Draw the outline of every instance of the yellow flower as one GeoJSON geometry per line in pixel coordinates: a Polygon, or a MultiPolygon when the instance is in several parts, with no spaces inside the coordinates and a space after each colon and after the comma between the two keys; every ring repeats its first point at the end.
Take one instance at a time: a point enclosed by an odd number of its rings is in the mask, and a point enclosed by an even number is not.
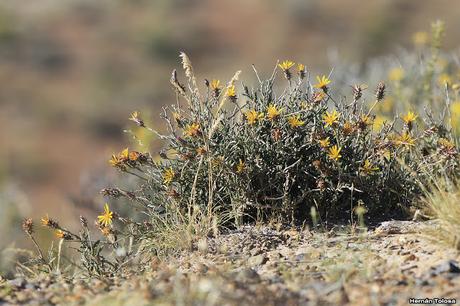
{"type": "Polygon", "coordinates": [[[105,203],[104,208],[104,212],[100,215],[97,217],[98,221],[101,225],[108,226],[112,223],[113,215],[113,213],[110,209],[107,203],[105,203]]]}
{"type": "Polygon", "coordinates": [[[211,89],[214,90],[219,90],[221,88],[220,85],[220,80],[213,79],[211,82],[211,89]]]}
{"type": "Polygon", "coordinates": [[[323,123],[324,121],[326,128],[327,126],[331,126],[336,123],[337,123],[340,116],[340,112],[339,114],[335,109],[332,113],[330,113],[326,111],[326,114],[323,115],[323,123]]]}
{"type": "Polygon", "coordinates": [[[284,71],[286,71],[293,67],[295,64],[295,63],[289,60],[286,60],[284,61],[280,64],[277,65],[284,71]]]}
{"type": "Polygon", "coordinates": [[[277,105],[270,104],[267,109],[267,118],[270,120],[274,120],[280,116],[282,109],[279,109],[275,106],[277,105]]]}
{"type": "Polygon", "coordinates": [[[120,152],[119,157],[122,160],[128,160],[129,158],[129,150],[130,149],[126,148],[120,152]]]}
{"type": "Polygon", "coordinates": [[[170,168],[166,169],[163,173],[163,183],[167,185],[169,185],[173,180],[175,176],[175,173],[171,166],[170,168]]]}
{"type": "Polygon", "coordinates": [[[333,160],[336,161],[338,161],[342,156],[340,155],[341,149],[341,148],[336,145],[335,145],[330,148],[329,147],[328,157],[333,160]]]}
{"type": "Polygon", "coordinates": [[[231,98],[235,98],[236,96],[236,90],[234,85],[231,85],[231,86],[227,88],[226,95],[227,97],[231,98]]]}
{"type": "Polygon", "coordinates": [[[112,155],[111,159],[109,161],[110,165],[114,167],[118,167],[122,166],[122,161],[117,157],[119,156],[113,155],[112,155]]]}
{"type": "Polygon", "coordinates": [[[362,167],[360,167],[361,172],[362,171],[364,175],[368,175],[373,173],[374,172],[379,170],[379,168],[378,167],[374,167],[372,163],[368,160],[366,159],[362,167]]]}
{"type": "Polygon", "coordinates": [[[65,232],[61,230],[57,230],[55,234],[57,238],[64,239],[66,237],[66,233],[65,232]]]}
{"type": "Polygon", "coordinates": [[[297,69],[298,74],[300,78],[300,79],[304,79],[306,74],[306,70],[305,70],[306,68],[304,64],[298,64],[297,69]]]}
{"type": "Polygon", "coordinates": [[[407,111],[409,112],[405,115],[402,115],[401,119],[405,122],[405,124],[409,125],[413,123],[417,119],[418,115],[417,115],[411,111],[407,111]]]}
{"type": "Polygon", "coordinates": [[[304,121],[300,120],[300,116],[298,115],[294,116],[290,116],[288,119],[288,122],[292,129],[293,128],[299,127],[304,125],[305,123],[304,121]]]}
{"type": "Polygon", "coordinates": [[[316,88],[323,89],[323,90],[327,88],[327,84],[328,86],[331,82],[331,80],[327,77],[324,74],[322,77],[318,76],[316,76],[317,82],[318,83],[313,86],[316,88]]]}
{"type": "Polygon", "coordinates": [[[263,119],[264,115],[263,113],[259,113],[254,109],[247,111],[245,114],[247,120],[249,125],[253,125],[259,120],[263,119]]]}
{"type": "Polygon", "coordinates": [[[244,162],[240,159],[239,162],[236,167],[236,172],[238,173],[242,173],[246,168],[246,166],[244,162]]]}
{"type": "Polygon", "coordinates": [[[418,46],[426,45],[428,43],[429,37],[428,33],[426,32],[420,31],[413,34],[412,39],[413,43],[418,46]]]}
{"type": "Polygon", "coordinates": [[[404,77],[405,74],[404,69],[400,68],[401,67],[397,67],[390,70],[388,76],[389,80],[397,82],[401,81],[404,77]]]}
{"type": "Polygon", "coordinates": [[[407,132],[406,132],[401,135],[395,138],[395,144],[399,146],[405,145],[403,146],[414,146],[415,144],[415,139],[407,132]]]}
{"type": "Polygon", "coordinates": [[[200,132],[200,125],[197,123],[191,123],[193,124],[188,124],[184,129],[184,134],[189,137],[196,137],[200,132]]]}
{"type": "Polygon", "coordinates": [[[319,139],[319,143],[322,148],[327,148],[330,144],[330,138],[328,137],[320,140],[319,139]]]}
{"type": "Polygon", "coordinates": [[[42,218],[41,221],[42,225],[45,226],[49,226],[50,224],[50,219],[48,215],[48,214],[42,218]]]}

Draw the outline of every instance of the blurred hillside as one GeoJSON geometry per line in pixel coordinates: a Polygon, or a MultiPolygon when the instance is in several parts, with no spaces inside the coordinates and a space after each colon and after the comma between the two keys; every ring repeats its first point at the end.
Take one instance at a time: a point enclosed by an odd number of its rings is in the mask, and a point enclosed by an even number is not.
{"type": "MultiPolygon", "coordinates": [[[[426,0],[412,1],[378,0],[373,1],[267,0],[200,1],[192,0],[69,0],[9,1],[0,1],[0,162],[0,190],[10,187],[24,192],[29,209],[21,208],[19,215],[34,212],[35,218],[47,212],[65,218],[94,208],[94,203],[102,200],[97,193],[116,173],[106,165],[109,155],[128,144],[129,140],[123,133],[130,111],[139,110],[156,123],[160,106],[172,103],[174,97],[169,85],[170,71],[179,67],[178,53],[183,50],[190,56],[200,77],[227,79],[238,69],[243,69],[243,78],[252,79],[250,65],[255,64],[263,74],[271,70],[276,59],[291,59],[303,62],[313,71],[327,73],[331,68],[328,56],[337,50],[340,58],[347,62],[365,63],[370,58],[392,52],[401,46],[410,47],[413,32],[429,29],[429,23],[439,18],[447,23],[446,49],[452,49],[458,46],[454,38],[460,34],[459,3],[446,0],[430,1],[426,0]]],[[[2,200],[1,205],[10,205],[10,200],[2,200]]]]}

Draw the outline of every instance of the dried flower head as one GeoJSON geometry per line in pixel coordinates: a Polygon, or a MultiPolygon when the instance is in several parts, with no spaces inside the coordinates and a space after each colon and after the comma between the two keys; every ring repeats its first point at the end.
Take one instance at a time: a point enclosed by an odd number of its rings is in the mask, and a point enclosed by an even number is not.
{"type": "Polygon", "coordinates": [[[363,90],[367,89],[367,85],[361,84],[363,85],[353,85],[352,88],[353,97],[354,101],[358,101],[362,96],[363,90]]]}
{"type": "Polygon", "coordinates": [[[385,87],[386,87],[384,82],[379,82],[379,83],[376,89],[375,94],[376,100],[379,101],[383,100],[385,96],[385,87]]]}
{"type": "Polygon", "coordinates": [[[311,100],[315,103],[319,103],[325,99],[326,95],[325,93],[321,91],[316,91],[318,92],[313,93],[311,100]]]}
{"type": "Polygon", "coordinates": [[[277,128],[278,129],[273,129],[271,133],[272,139],[276,142],[280,140],[282,135],[282,134],[281,130],[277,128]]]}
{"type": "Polygon", "coordinates": [[[343,125],[342,130],[343,134],[346,136],[352,135],[355,131],[355,127],[350,121],[346,121],[343,125]]]}
{"type": "Polygon", "coordinates": [[[23,230],[26,234],[31,235],[32,235],[34,231],[33,228],[33,222],[32,218],[27,218],[23,220],[22,225],[23,230]]]}

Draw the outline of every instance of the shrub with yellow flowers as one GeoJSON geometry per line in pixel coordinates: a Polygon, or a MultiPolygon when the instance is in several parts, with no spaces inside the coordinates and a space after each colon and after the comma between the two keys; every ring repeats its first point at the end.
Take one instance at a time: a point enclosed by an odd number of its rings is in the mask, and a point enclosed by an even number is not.
{"type": "Polygon", "coordinates": [[[347,93],[335,89],[333,76],[320,75],[311,84],[305,65],[286,60],[276,65],[270,77],[264,81],[257,73],[258,84],[253,88],[239,83],[239,71],[226,83],[219,80],[205,81],[203,88],[199,86],[190,60],[183,52],[181,55],[186,81],[182,82],[174,70],[170,81],[178,100],[173,106],[164,108],[161,117],[165,120],[167,131],[162,134],[149,127],[138,112],[133,113],[130,120],[139,127],[148,130],[164,142],[158,158],[152,158],[149,153],[125,149],[110,158],[110,164],[122,173],[134,176],[137,183],[130,191],[114,186],[101,191],[109,202],[114,198],[123,198],[139,211],[141,218],[134,220],[113,211],[107,203],[95,223],[102,236],[101,240],[91,240],[86,220],[82,222],[82,231],[78,234],[74,234],[47,217],[42,220],[43,225],[55,231],[61,241],[79,241],[85,269],[93,274],[111,274],[134,254],[133,245],[138,244],[140,249],[160,254],[165,244],[185,240],[189,243],[198,235],[213,235],[222,225],[231,226],[251,221],[278,218],[287,222],[317,222],[309,215],[314,207],[315,217],[324,222],[351,222],[350,217],[358,208],[365,213],[366,222],[375,222],[391,218],[407,218],[411,206],[431,180],[438,175],[459,177],[458,154],[454,139],[445,124],[447,112],[443,112],[438,118],[434,112],[428,112],[425,117],[413,110],[405,111],[391,120],[380,120],[378,129],[374,127],[376,115],[372,112],[385,102],[386,86],[383,82],[375,84],[375,91],[365,91],[363,85],[353,85],[348,100],[344,97],[347,93]],[[116,256],[110,260],[103,256],[102,247],[111,247],[116,256]],[[296,75],[291,72],[294,66],[299,69],[296,75]],[[278,82],[286,85],[281,91],[278,82]]]}

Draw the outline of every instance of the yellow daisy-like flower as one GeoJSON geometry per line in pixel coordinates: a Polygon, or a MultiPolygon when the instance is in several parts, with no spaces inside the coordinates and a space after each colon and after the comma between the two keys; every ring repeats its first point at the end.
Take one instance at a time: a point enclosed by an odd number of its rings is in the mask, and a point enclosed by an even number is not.
{"type": "Polygon", "coordinates": [[[330,148],[329,147],[328,156],[329,158],[335,161],[338,161],[342,156],[341,157],[340,153],[342,149],[336,145],[335,145],[330,148]]]}
{"type": "Polygon", "coordinates": [[[109,161],[110,165],[114,167],[118,167],[122,166],[122,161],[117,157],[119,156],[113,155],[112,155],[111,159],[109,161]]]}
{"type": "Polygon", "coordinates": [[[231,85],[231,86],[227,88],[226,95],[227,97],[231,98],[235,98],[236,96],[236,90],[234,85],[231,85]]]}
{"type": "Polygon", "coordinates": [[[325,148],[329,147],[330,143],[330,138],[329,137],[319,140],[319,143],[322,148],[325,148]]]}
{"type": "Polygon", "coordinates": [[[274,120],[279,117],[282,111],[282,109],[279,109],[275,106],[277,105],[270,104],[267,109],[267,118],[270,120],[274,120]]]}
{"type": "Polygon", "coordinates": [[[50,224],[50,219],[48,215],[48,214],[42,218],[41,221],[42,225],[45,226],[49,226],[50,224]]]}
{"type": "Polygon", "coordinates": [[[236,166],[236,171],[237,173],[241,173],[246,169],[246,165],[245,165],[244,161],[243,161],[240,159],[238,164],[236,166]]]}
{"type": "Polygon", "coordinates": [[[324,75],[322,76],[316,76],[317,82],[318,83],[313,86],[316,88],[323,89],[323,90],[327,88],[327,84],[328,86],[331,82],[331,80],[327,77],[324,75]]]}
{"type": "Polygon", "coordinates": [[[297,116],[291,116],[288,118],[288,122],[292,129],[293,128],[294,128],[302,126],[306,123],[305,122],[301,120],[299,115],[295,115],[297,116]]]}
{"type": "Polygon", "coordinates": [[[293,67],[295,64],[295,63],[289,60],[286,60],[281,63],[277,65],[284,71],[286,71],[293,67]]]}
{"type": "Polygon", "coordinates": [[[396,145],[401,146],[414,146],[416,140],[407,132],[406,132],[401,135],[397,137],[396,137],[395,141],[394,141],[396,145]]]}
{"type": "Polygon", "coordinates": [[[66,237],[66,233],[65,232],[61,230],[57,230],[55,234],[57,238],[64,239],[66,237]]]}
{"type": "Polygon", "coordinates": [[[163,182],[165,185],[169,185],[173,180],[175,176],[175,174],[174,170],[170,167],[164,171],[162,177],[163,175],[163,182]]]}
{"type": "Polygon", "coordinates": [[[405,122],[405,124],[409,125],[413,123],[417,119],[418,115],[417,115],[411,111],[407,111],[409,112],[405,115],[402,115],[401,119],[405,122]]]}
{"type": "Polygon", "coordinates": [[[220,85],[220,80],[214,79],[212,80],[210,85],[212,90],[219,90],[221,88],[220,85]]]}
{"type": "Polygon", "coordinates": [[[113,217],[113,212],[111,211],[110,210],[108,203],[105,203],[104,207],[104,211],[102,214],[97,217],[99,224],[106,226],[107,226],[111,225],[113,217]]]}
{"type": "Polygon", "coordinates": [[[399,67],[397,67],[390,70],[388,76],[389,80],[397,82],[401,81],[404,77],[405,73],[404,69],[399,67]]]}
{"type": "Polygon", "coordinates": [[[331,113],[330,113],[326,111],[326,114],[323,115],[323,122],[324,122],[326,127],[331,126],[337,123],[339,118],[340,118],[340,113],[339,113],[335,110],[331,113]]]}
{"type": "Polygon", "coordinates": [[[374,166],[368,159],[366,159],[362,167],[360,167],[360,169],[364,175],[368,175],[373,173],[379,170],[379,168],[374,166]]]}
{"type": "Polygon", "coordinates": [[[300,79],[304,79],[306,74],[306,68],[304,64],[298,64],[297,68],[297,72],[300,78],[300,79]]]}
{"type": "Polygon", "coordinates": [[[264,115],[263,113],[258,113],[255,109],[251,109],[253,110],[250,110],[245,113],[246,119],[247,120],[249,125],[254,125],[258,121],[262,119],[263,119],[264,115]]]}
{"type": "Polygon", "coordinates": [[[130,149],[126,148],[120,152],[119,157],[122,160],[128,160],[129,158],[129,150],[130,149]]]}
{"type": "Polygon", "coordinates": [[[305,65],[300,63],[297,65],[297,71],[300,73],[305,71],[305,65]]]}
{"type": "Polygon", "coordinates": [[[200,125],[197,123],[191,123],[193,124],[188,124],[184,129],[184,134],[188,137],[195,137],[199,135],[200,131],[200,125]]]}

